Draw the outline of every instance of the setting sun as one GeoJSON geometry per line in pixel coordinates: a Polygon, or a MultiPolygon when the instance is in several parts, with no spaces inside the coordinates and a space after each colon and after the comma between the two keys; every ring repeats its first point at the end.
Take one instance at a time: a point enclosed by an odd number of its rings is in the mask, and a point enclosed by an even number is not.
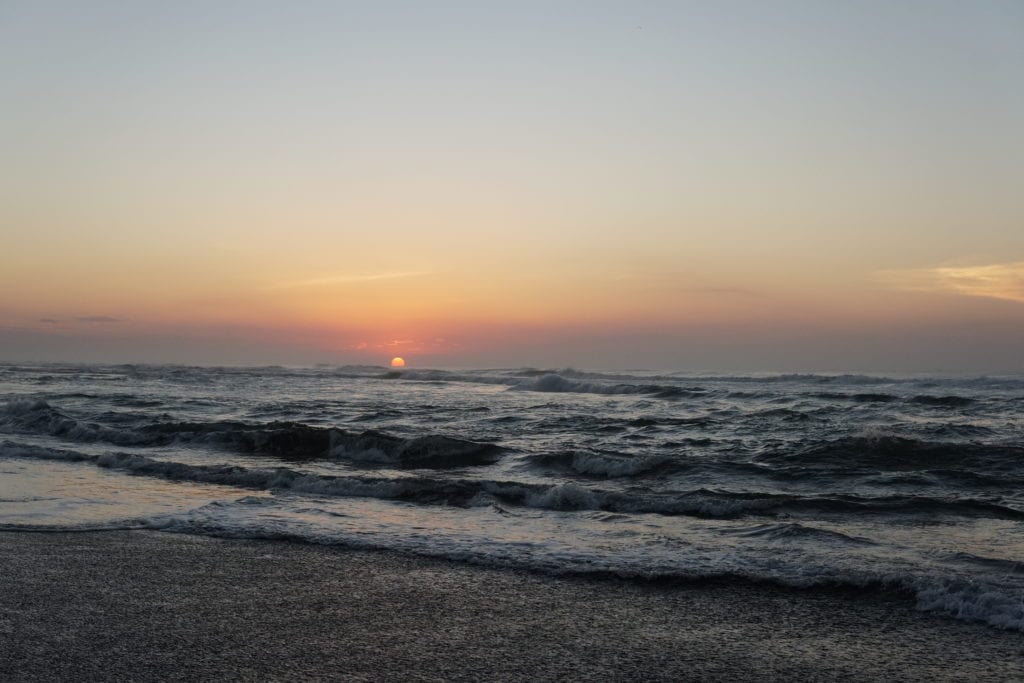
{"type": "Polygon", "coordinates": [[[406,364],[404,359],[400,357],[394,357],[390,362],[390,366],[397,368],[404,367],[406,364]]]}

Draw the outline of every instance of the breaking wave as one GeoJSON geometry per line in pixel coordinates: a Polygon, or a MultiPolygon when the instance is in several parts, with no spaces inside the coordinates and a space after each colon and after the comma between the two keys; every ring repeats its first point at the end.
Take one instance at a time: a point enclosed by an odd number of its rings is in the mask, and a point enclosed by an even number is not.
{"type": "MultiPolygon", "coordinates": [[[[855,567],[799,554],[770,559],[741,559],[727,550],[706,549],[702,552],[664,555],[597,554],[586,548],[558,552],[538,550],[534,553],[510,554],[485,544],[464,545],[455,540],[438,542],[420,534],[398,535],[373,535],[319,530],[293,526],[276,514],[272,521],[249,514],[232,515],[237,506],[274,506],[274,501],[244,500],[233,503],[214,503],[187,514],[149,520],[149,528],[166,531],[240,538],[272,539],[340,545],[365,549],[384,549],[487,566],[512,567],[554,575],[611,576],[627,579],[684,581],[735,580],[768,583],[805,590],[843,588],[896,591],[915,597],[919,609],[1009,630],[1024,630],[1024,601],[1018,589],[992,582],[965,579],[953,570],[940,571],[898,570],[879,570],[864,566],[855,567]]],[[[728,535],[777,541],[837,544],[855,549],[875,547],[871,541],[801,524],[775,523],[731,530],[728,535]]]]}
{"type": "Polygon", "coordinates": [[[633,456],[594,452],[560,452],[556,453],[534,455],[529,457],[530,462],[542,467],[571,472],[576,474],[608,478],[623,477],[632,477],[651,474],[665,470],[671,463],[669,458],[662,456],[633,456]]]}

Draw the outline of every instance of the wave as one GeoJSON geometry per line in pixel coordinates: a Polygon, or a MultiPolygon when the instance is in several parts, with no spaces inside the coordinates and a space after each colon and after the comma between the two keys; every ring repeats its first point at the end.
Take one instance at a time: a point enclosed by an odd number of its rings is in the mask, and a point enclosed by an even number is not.
{"type": "Polygon", "coordinates": [[[129,432],[93,423],[82,422],[59,411],[45,401],[37,399],[20,398],[11,400],[0,406],[0,427],[12,432],[21,433],[45,434],[80,441],[103,441],[114,443],[127,436],[129,432]]]}
{"type": "Polygon", "coordinates": [[[662,456],[632,456],[620,454],[593,452],[567,451],[563,452],[532,455],[527,458],[532,463],[545,468],[567,471],[581,475],[610,478],[623,477],[633,477],[661,472],[670,464],[670,458],[662,456]]]}
{"type": "Polygon", "coordinates": [[[802,448],[775,450],[754,456],[755,462],[805,470],[854,471],[874,470],[889,471],[911,471],[936,469],[971,470],[991,474],[995,471],[1019,471],[1024,465],[1024,447],[967,443],[931,442],[896,436],[855,436],[820,442],[802,448]]]}
{"type": "Polygon", "coordinates": [[[910,398],[909,402],[929,406],[955,408],[964,407],[974,404],[975,400],[967,397],[952,395],[941,396],[923,395],[918,395],[910,398]]]}
{"type": "Polygon", "coordinates": [[[1024,484],[1024,472],[1007,472],[987,474],[966,469],[883,469],[852,466],[820,467],[786,466],[769,462],[686,456],[689,447],[706,448],[714,443],[706,439],[690,439],[683,442],[664,442],[663,447],[681,450],[676,455],[642,455],[597,451],[565,451],[528,455],[523,459],[530,465],[543,471],[595,478],[657,478],[658,482],[696,477],[706,481],[735,482],[770,481],[773,487],[797,483],[802,486],[813,484],[820,490],[855,486],[879,487],[910,486],[920,490],[967,492],[988,489],[1006,490],[1024,484]]]}
{"type": "Polygon", "coordinates": [[[478,384],[507,385],[516,383],[517,379],[502,375],[496,375],[474,371],[459,372],[437,369],[405,369],[389,371],[376,375],[377,379],[392,380],[399,380],[440,383],[457,382],[478,384]]]}
{"type": "Polygon", "coordinates": [[[887,403],[899,400],[899,397],[893,394],[885,393],[871,393],[867,392],[861,393],[818,392],[817,392],[809,393],[810,397],[826,400],[837,401],[850,401],[858,403],[887,403]]]}
{"type": "MultiPolygon", "coordinates": [[[[245,498],[234,501],[217,501],[188,512],[95,525],[63,526],[4,524],[0,528],[4,532],[38,532],[99,531],[115,529],[139,529],[239,539],[276,540],[398,552],[482,566],[518,569],[556,576],[609,577],[626,580],[698,583],[729,581],[751,582],[809,591],[822,590],[895,591],[915,600],[918,609],[1007,630],[1024,631],[1024,603],[1019,586],[989,578],[981,580],[963,578],[953,572],[909,566],[857,566],[831,563],[817,555],[796,554],[791,561],[772,553],[759,557],[756,548],[746,553],[725,550],[702,553],[676,553],[671,559],[597,553],[585,549],[549,550],[537,546],[528,552],[493,544],[472,544],[416,533],[367,533],[341,528],[326,529],[303,523],[317,509],[302,509],[303,520],[294,524],[274,500],[245,498]],[[245,508],[259,508],[268,506],[267,516],[245,508]]],[[[873,545],[870,541],[804,525],[783,522],[736,529],[732,535],[770,541],[807,541],[860,547],[873,545]]],[[[997,560],[1000,567],[1007,561],[997,560]]]]}
{"type": "Polygon", "coordinates": [[[338,476],[314,474],[285,467],[262,469],[231,465],[193,465],[127,453],[89,454],[4,441],[0,446],[0,455],[92,463],[99,467],[171,480],[227,485],[258,490],[281,491],[345,497],[366,497],[403,500],[417,503],[471,506],[482,495],[504,503],[539,509],[574,511],[586,510],[641,514],[680,515],[710,518],[736,518],[749,515],[772,516],[806,513],[852,515],[883,514],[938,514],[1018,520],[1024,519],[1024,510],[991,501],[967,498],[902,495],[880,496],[831,495],[802,495],[794,493],[767,493],[706,489],[662,492],[618,491],[587,487],[574,483],[547,484],[481,479],[441,479],[428,477],[338,476]]]}
{"type": "Polygon", "coordinates": [[[412,438],[402,438],[370,430],[356,436],[336,429],[329,429],[330,440],[329,453],[331,458],[343,458],[355,461],[391,465],[407,468],[450,468],[494,464],[506,450],[492,443],[481,443],[438,435],[430,435],[412,438]]]}
{"type": "Polygon", "coordinates": [[[887,390],[891,388],[953,386],[972,391],[985,390],[1010,391],[1024,388],[1024,379],[1015,377],[935,378],[895,377],[849,374],[708,375],[683,373],[661,374],[643,374],[587,372],[569,368],[553,370],[549,369],[524,368],[515,370],[489,371],[456,371],[436,369],[412,369],[378,372],[372,376],[380,379],[446,383],[452,382],[509,386],[510,390],[562,393],[590,393],[604,395],[650,394],[659,397],[704,397],[717,391],[719,386],[727,388],[726,395],[732,398],[773,398],[776,393],[728,389],[729,385],[784,385],[787,392],[794,391],[788,385],[805,385],[813,398],[863,403],[887,403],[904,400],[923,405],[958,407],[970,405],[975,399],[959,395],[935,396],[924,394],[908,397],[887,390]],[[843,387],[856,393],[842,393],[843,387]]]}
{"type": "Polygon", "coordinates": [[[813,420],[813,416],[805,412],[789,408],[780,407],[757,411],[749,414],[749,417],[758,418],[766,418],[773,419],[785,422],[803,422],[813,420]]]}
{"type": "Polygon", "coordinates": [[[240,452],[274,456],[289,460],[342,459],[369,464],[389,465],[406,468],[442,468],[486,465],[496,462],[505,451],[494,443],[476,442],[438,435],[403,438],[376,431],[354,433],[335,428],[318,427],[289,422],[275,422],[255,425],[231,421],[209,422],[161,422],[134,428],[118,428],[74,419],[40,400],[17,399],[0,407],[0,427],[19,433],[44,434],[73,441],[107,443],[118,446],[164,446],[174,444],[189,444],[229,448],[240,452]]]}
{"type": "Polygon", "coordinates": [[[959,581],[940,581],[932,582],[918,579],[905,581],[905,585],[916,594],[918,610],[942,613],[961,620],[982,622],[1001,629],[1024,631],[1024,598],[1005,594],[997,588],[988,586],[982,583],[959,581]]]}
{"type": "MultiPolygon", "coordinates": [[[[1024,603],[1019,585],[992,577],[981,580],[963,578],[953,568],[936,569],[903,565],[834,563],[821,554],[795,553],[790,560],[767,548],[747,545],[745,551],[709,548],[706,552],[660,555],[595,553],[587,548],[551,549],[533,545],[530,552],[518,552],[515,547],[474,543],[468,546],[455,539],[429,537],[422,534],[372,534],[291,524],[277,513],[276,501],[245,499],[231,503],[216,502],[183,515],[174,515],[150,520],[149,527],[157,530],[238,538],[289,540],[370,549],[384,549],[480,565],[520,569],[554,575],[614,577],[629,580],[686,582],[733,581],[765,583],[804,590],[841,589],[896,591],[917,599],[917,608],[1009,630],[1024,630],[1024,603]],[[263,516],[237,508],[270,506],[272,517],[263,516]]],[[[870,548],[873,542],[814,527],[790,523],[772,524],[736,529],[734,535],[758,540],[807,542],[870,548]]]]}
{"type": "MultiPolygon", "coordinates": [[[[381,379],[441,383],[455,382],[506,386],[513,391],[529,391],[547,393],[573,393],[607,395],[647,395],[657,398],[673,398],[702,397],[707,395],[707,389],[699,386],[682,386],[678,384],[652,383],[649,378],[601,373],[587,373],[570,369],[556,371],[527,369],[511,373],[493,374],[439,370],[411,370],[393,371],[377,376],[381,379]]],[[[673,381],[672,377],[663,377],[664,381],[673,381]]]]}
{"type": "MultiPolygon", "coordinates": [[[[797,384],[842,386],[901,385],[928,387],[955,385],[980,390],[1024,390],[1024,378],[1020,375],[943,376],[939,375],[891,376],[876,374],[838,373],[717,373],[625,371],[597,371],[572,368],[526,368],[518,368],[453,370],[409,368],[398,371],[404,379],[416,379],[434,372],[434,381],[460,381],[492,383],[551,374],[577,379],[593,379],[617,382],[670,382],[691,381],[700,383],[771,384],[797,384]]],[[[87,365],[56,363],[28,364],[0,363],[0,372],[11,374],[45,375],[121,381],[128,379],[157,380],[185,380],[212,376],[257,377],[332,377],[366,379],[377,379],[390,370],[382,365],[342,365],[322,364],[306,367],[262,366],[203,366],[139,364],[87,365]]]]}
{"type": "Polygon", "coordinates": [[[550,373],[531,379],[518,381],[510,386],[510,390],[558,393],[586,393],[606,395],[647,395],[657,398],[669,398],[704,397],[707,393],[706,389],[694,386],[686,387],[675,385],[613,383],[585,381],[570,379],[558,374],[550,373]]]}

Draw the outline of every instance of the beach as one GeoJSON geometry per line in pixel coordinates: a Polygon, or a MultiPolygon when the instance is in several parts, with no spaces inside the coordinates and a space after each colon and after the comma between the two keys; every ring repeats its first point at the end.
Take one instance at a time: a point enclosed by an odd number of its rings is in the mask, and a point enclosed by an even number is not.
{"type": "Polygon", "coordinates": [[[914,600],[901,594],[842,589],[805,591],[740,581],[642,582],[592,577],[556,577],[380,552],[280,541],[233,540],[146,531],[69,532],[0,532],[0,679],[7,681],[80,680],[545,680],[1019,680],[1024,674],[1024,638],[1021,634],[914,610],[914,600]]]}

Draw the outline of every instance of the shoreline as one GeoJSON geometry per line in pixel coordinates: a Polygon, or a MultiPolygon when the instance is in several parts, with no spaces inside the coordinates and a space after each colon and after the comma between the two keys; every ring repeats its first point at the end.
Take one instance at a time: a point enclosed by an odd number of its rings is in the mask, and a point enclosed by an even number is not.
{"type": "Polygon", "coordinates": [[[1024,676],[1023,634],[917,611],[912,600],[903,595],[846,589],[795,589],[737,581],[639,582],[603,577],[556,577],[379,551],[262,540],[236,540],[145,531],[26,532],[0,532],[0,678],[6,681],[131,679],[136,680],[538,680],[581,679],[714,680],[789,679],[1014,680],[1024,676]]]}

